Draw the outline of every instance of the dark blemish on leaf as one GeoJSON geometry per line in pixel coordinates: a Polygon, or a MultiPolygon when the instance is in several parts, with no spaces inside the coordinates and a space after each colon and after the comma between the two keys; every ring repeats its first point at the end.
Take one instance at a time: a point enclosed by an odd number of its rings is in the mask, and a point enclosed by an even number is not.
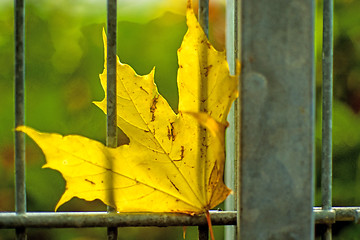
{"type": "Polygon", "coordinates": [[[184,149],[185,151],[184,146],[181,146],[181,153],[180,157],[182,161],[184,157],[184,149]]]}
{"type": "MultiPolygon", "coordinates": [[[[208,148],[208,145],[204,142],[202,144],[203,147],[208,148]]],[[[204,137],[203,141],[205,141],[206,141],[204,137]]]]}
{"type": "Polygon", "coordinates": [[[180,192],[178,188],[176,186],[169,178],[168,176],[168,178],[170,182],[177,191],[180,192]]]}
{"type": "Polygon", "coordinates": [[[211,48],[211,44],[208,42],[206,42],[208,48],[210,49],[211,48]]]}
{"type": "Polygon", "coordinates": [[[210,69],[211,69],[213,65],[208,65],[210,66],[204,67],[205,73],[204,72],[205,77],[207,77],[210,69]]]}
{"type": "Polygon", "coordinates": [[[96,184],[92,181],[88,179],[85,179],[85,181],[91,183],[93,185],[94,185],[96,184]]]}
{"type": "Polygon", "coordinates": [[[152,121],[156,120],[155,119],[155,111],[157,108],[156,104],[157,104],[159,96],[160,95],[156,96],[155,96],[152,101],[151,108],[150,106],[150,111],[152,114],[151,122],[152,121]]]}
{"type": "Polygon", "coordinates": [[[171,139],[171,131],[169,127],[170,126],[167,126],[168,132],[167,136],[170,141],[171,139]]]}
{"type": "Polygon", "coordinates": [[[174,132],[174,125],[173,127],[174,122],[172,122],[170,123],[171,127],[170,132],[172,141],[175,141],[175,136],[176,136],[174,132]]]}
{"type": "Polygon", "coordinates": [[[152,169],[150,168],[146,168],[150,171],[152,169]]]}
{"type": "Polygon", "coordinates": [[[104,183],[104,181],[101,181],[101,183],[104,183]]]}
{"type": "Polygon", "coordinates": [[[181,65],[179,65],[179,68],[183,68],[183,66],[181,65]]]}
{"type": "Polygon", "coordinates": [[[147,133],[151,131],[148,130],[144,130],[144,132],[146,132],[147,133]]]}
{"type": "Polygon", "coordinates": [[[140,89],[147,93],[148,95],[149,93],[141,86],[140,85],[140,89]]]}

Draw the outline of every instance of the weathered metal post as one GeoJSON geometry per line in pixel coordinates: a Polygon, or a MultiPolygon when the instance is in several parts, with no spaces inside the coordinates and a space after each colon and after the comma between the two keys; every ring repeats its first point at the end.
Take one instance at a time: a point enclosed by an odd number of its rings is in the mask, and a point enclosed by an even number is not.
{"type": "Polygon", "coordinates": [[[238,226],[238,238],[243,240],[252,239],[314,239],[314,219],[312,210],[314,189],[313,179],[314,151],[314,110],[315,106],[314,87],[314,0],[276,0],[272,1],[260,0],[258,1],[241,1],[241,59],[242,63],[241,82],[241,147],[238,201],[238,208],[240,212],[238,226]]]}

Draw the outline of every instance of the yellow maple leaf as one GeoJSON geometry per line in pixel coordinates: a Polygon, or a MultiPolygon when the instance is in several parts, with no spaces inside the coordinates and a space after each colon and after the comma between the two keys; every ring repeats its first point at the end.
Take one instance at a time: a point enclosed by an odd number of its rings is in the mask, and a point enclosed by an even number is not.
{"type": "MultiPolygon", "coordinates": [[[[194,214],[206,212],[221,203],[232,192],[224,185],[223,178],[225,157],[224,146],[224,135],[227,124],[226,120],[231,104],[237,96],[237,82],[235,77],[230,76],[225,53],[216,51],[208,41],[197,20],[189,3],[187,11],[187,20],[188,30],[178,51],[179,66],[178,75],[179,103],[178,114],[173,111],[167,102],[158,92],[154,80],[154,68],[148,75],[140,76],[128,65],[117,62],[117,124],[130,139],[130,143],[116,148],[109,148],[98,142],[81,136],[41,133],[25,126],[18,127],[17,130],[25,132],[38,144],[45,154],[47,163],[43,166],[60,171],[66,182],[66,189],[55,209],[75,196],[89,201],[98,199],[122,212],[178,212],[194,214]]],[[[106,61],[105,68],[100,77],[102,86],[106,95],[106,61]]],[[[95,104],[106,113],[106,98],[95,104]]],[[[106,55],[106,37],[104,32],[103,36],[106,55]]]]}

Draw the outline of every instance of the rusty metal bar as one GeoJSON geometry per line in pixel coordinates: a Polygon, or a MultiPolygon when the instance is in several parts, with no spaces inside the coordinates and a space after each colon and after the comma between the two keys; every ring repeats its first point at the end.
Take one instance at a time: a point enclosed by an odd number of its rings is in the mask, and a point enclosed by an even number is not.
{"type": "MultiPolygon", "coordinates": [[[[18,215],[15,213],[0,213],[0,228],[14,228],[18,227],[41,228],[73,228],[96,227],[123,227],[156,226],[160,227],[175,226],[202,226],[207,229],[208,228],[205,214],[192,216],[184,214],[168,213],[119,213],[93,212],[60,212],[56,213],[52,212],[37,212],[33,213],[28,213],[25,215],[18,215]]],[[[213,225],[232,225],[236,224],[236,211],[210,211],[211,220],[213,225]]]]}
{"type": "MultiPolygon", "coordinates": [[[[117,104],[116,67],[116,61],[117,25],[117,0],[107,0],[107,125],[106,132],[107,134],[106,143],[108,147],[117,148],[117,104]]],[[[117,227],[108,227],[107,231],[109,240],[113,240],[117,239],[117,227]]],[[[114,198],[113,191],[109,191],[109,198],[111,202],[114,202],[114,198]]],[[[112,207],[108,206],[108,212],[111,213],[116,211],[112,207]]],[[[109,187],[113,190],[113,185],[109,187]]],[[[112,183],[114,181],[109,181],[112,183]]]]}
{"type": "MultiPolygon", "coordinates": [[[[208,31],[209,25],[208,19],[209,13],[209,0],[199,0],[198,16],[198,20],[200,25],[207,36],[208,36],[209,30],[208,31]]],[[[199,96],[203,99],[207,99],[208,89],[207,79],[201,79],[200,86],[199,88],[200,92],[199,96]]],[[[198,229],[199,236],[198,237],[199,240],[207,240],[209,235],[208,228],[203,226],[199,226],[198,229]]],[[[200,127],[199,132],[199,137],[198,141],[203,141],[207,142],[206,133],[206,129],[200,127]]],[[[199,111],[206,111],[207,107],[207,102],[201,102],[200,100],[199,111]]],[[[206,53],[201,55],[206,59],[201,59],[207,62],[207,54],[206,53]]],[[[207,51],[207,49],[202,49],[201,51],[207,51]]],[[[200,146],[204,146],[207,144],[200,144],[200,146]]],[[[204,150],[207,151],[207,149],[204,150]]]]}
{"type": "MultiPolygon", "coordinates": [[[[0,229],[23,228],[74,228],[97,227],[132,227],[155,226],[159,227],[176,226],[207,226],[207,222],[205,214],[193,216],[184,214],[168,213],[116,213],[118,214],[103,212],[60,212],[56,213],[52,212],[28,212],[25,214],[17,214],[14,212],[0,212],[0,229]]],[[[352,222],[360,224],[360,207],[333,207],[331,212],[324,210],[320,207],[314,207],[313,212],[316,224],[326,224],[343,221],[352,222]]],[[[236,225],[237,221],[237,211],[210,211],[211,220],[213,225],[236,225]]]]}
{"type": "MultiPolygon", "coordinates": [[[[14,25],[15,49],[15,127],[20,126],[25,124],[25,4],[24,0],[14,0],[14,9],[15,21],[14,25]]],[[[22,132],[15,131],[15,208],[16,214],[25,214],[26,210],[26,192],[25,169],[25,134],[22,132]]],[[[16,239],[26,239],[26,233],[25,228],[21,227],[16,229],[16,239]]]]}
{"type": "MultiPolygon", "coordinates": [[[[332,110],[333,88],[333,0],[324,0],[323,7],[323,37],[322,66],[323,80],[322,91],[323,95],[322,102],[322,150],[321,175],[322,210],[332,211],[332,110]]],[[[323,239],[328,240],[332,240],[332,234],[331,223],[328,223],[326,229],[323,235],[323,239]]]]}

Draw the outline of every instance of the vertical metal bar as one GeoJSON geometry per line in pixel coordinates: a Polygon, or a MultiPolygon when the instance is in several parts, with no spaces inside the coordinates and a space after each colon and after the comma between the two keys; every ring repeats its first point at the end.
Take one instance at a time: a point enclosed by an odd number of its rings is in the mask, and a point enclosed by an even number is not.
{"type": "MultiPolygon", "coordinates": [[[[242,118],[241,113],[241,96],[235,101],[235,128],[237,133],[235,138],[236,148],[236,155],[235,176],[236,180],[235,185],[236,189],[235,204],[235,208],[237,212],[236,236],[236,240],[240,238],[241,214],[241,175],[240,177],[242,167],[241,158],[241,128],[242,122],[241,124],[242,118]]],[[[241,36],[242,30],[242,16],[241,12],[242,0],[235,0],[235,11],[234,15],[235,27],[235,56],[237,61],[241,62],[242,53],[241,49],[242,45],[242,40],[241,36]]],[[[235,65],[235,71],[240,71],[235,73],[239,75],[239,92],[241,95],[242,88],[241,74],[240,69],[236,69],[237,67],[235,65]]]]}
{"type": "MultiPolygon", "coordinates": [[[[117,90],[116,81],[116,56],[117,24],[117,0],[107,0],[107,126],[106,131],[107,135],[106,142],[108,147],[117,148],[117,101],[116,88],[117,90]]],[[[109,240],[117,239],[117,227],[109,227],[107,230],[109,240]]],[[[110,191],[109,198],[111,202],[114,202],[114,198],[113,191],[110,191]]],[[[109,206],[108,207],[108,212],[115,212],[115,209],[109,206]]],[[[110,182],[112,183],[112,178],[110,182]]],[[[113,186],[110,187],[113,189],[113,186]]]]}
{"type": "MultiPolygon", "coordinates": [[[[209,0],[199,0],[198,16],[198,20],[200,25],[207,36],[208,36],[208,30],[209,22],[208,24],[209,6],[209,0]]],[[[202,79],[200,89],[200,96],[202,99],[206,99],[207,94],[208,90],[207,83],[207,79],[202,79]]],[[[208,227],[200,226],[198,228],[199,236],[199,240],[207,240],[208,238],[208,227]]],[[[200,129],[199,138],[198,142],[199,141],[207,141],[206,134],[206,129],[200,129]]],[[[200,104],[199,109],[201,111],[206,111],[207,107],[205,102],[200,104]]],[[[206,57],[207,57],[207,54],[201,54],[206,57]]],[[[207,49],[202,49],[202,51],[207,51],[207,49]]],[[[206,146],[206,144],[202,144],[202,146],[206,146]]],[[[202,60],[207,61],[207,58],[202,60]]],[[[207,151],[207,149],[204,150],[207,151]]]]}
{"type": "MultiPolygon", "coordinates": [[[[323,7],[323,37],[322,66],[323,82],[322,91],[323,95],[322,104],[322,161],[321,168],[322,172],[321,177],[322,201],[322,206],[323,210],[332,210],[332,109],[333,87],[333,0],[324,0],[323,7]]],[[[332,235],[331,224],[328,224],[325,232],[323,235],[323,239],[328,240],[332,239],[332,235]]]]}
{"type": "MultiPolygon", "coordinates": [[[[228,118],[229,126],[226,132],[226,151],[225,174],[225,182],[228,187],[234,191],[234,194],[230,195],[225,201],[225,210],[236,210],[237,188],[236,180],[237,178],[237,161],[239,158],[238,144],[239,146],[238,135],[239,127],[238,123],[240,118],[238,116],[239,113],[238,108],[239,103],[237,99],[230,110],[228,118]]],[[[236,74],[236,62],[239,58],[238,53],[239,30],[238,11],[237,6],[239,1],[235,0],[226,0],[226,47],[227,59],[229,66],[230,74],[235,75],[236,74]]],[[[236,226],[231,226],[225,226],[224,239],[228,240],[232,240],[236,239],[236,226]]]]}
{"type": "MultiPolygon", "coordinates": [[[[15,127],[20,126],[25,124],[25,48],[25,5],[24,0],[15,0],[14,5],[15,25],[14,23],[15,33],[15,127]]],[[[15,131],[15,210],[17,214],[25,214],[26,210],[26,196],[25,173],[25,133],[15,131]]],[[[26,233],[25,228],[16,228],[16,239],[26,239],[26,233]]]]}
{"type": "Polygon", "coordinates": [[[241,240],[264,239],[314,239],[314,218],[312,210],[314,195],[314,179],[313,175],[314,163],[315,82],[314,73],[314,21],[315,5],[313,0],[259,0],[257,1],[241,1],[241,61],[242,65],[241,74],[241,146],[239,182],[240,220],[238,236],[241,240]]]}
{"type": "Polygon", "coordinates": [[[204,225],[206,226],[201,225],[203,226],[198,226],[198,232],[199,236],[198,239],[201,240],[207,240],[209,239],[209,235],[208,226],[204,225]]]}
{"type": "Polygon", "coordinates": [[[208,23],[209,9],[209,0],[199,0],[198,16],[198,20],[204,31],[207,36],[208,36],[209,30],[208,32],[209,21],[208,23]]]}

